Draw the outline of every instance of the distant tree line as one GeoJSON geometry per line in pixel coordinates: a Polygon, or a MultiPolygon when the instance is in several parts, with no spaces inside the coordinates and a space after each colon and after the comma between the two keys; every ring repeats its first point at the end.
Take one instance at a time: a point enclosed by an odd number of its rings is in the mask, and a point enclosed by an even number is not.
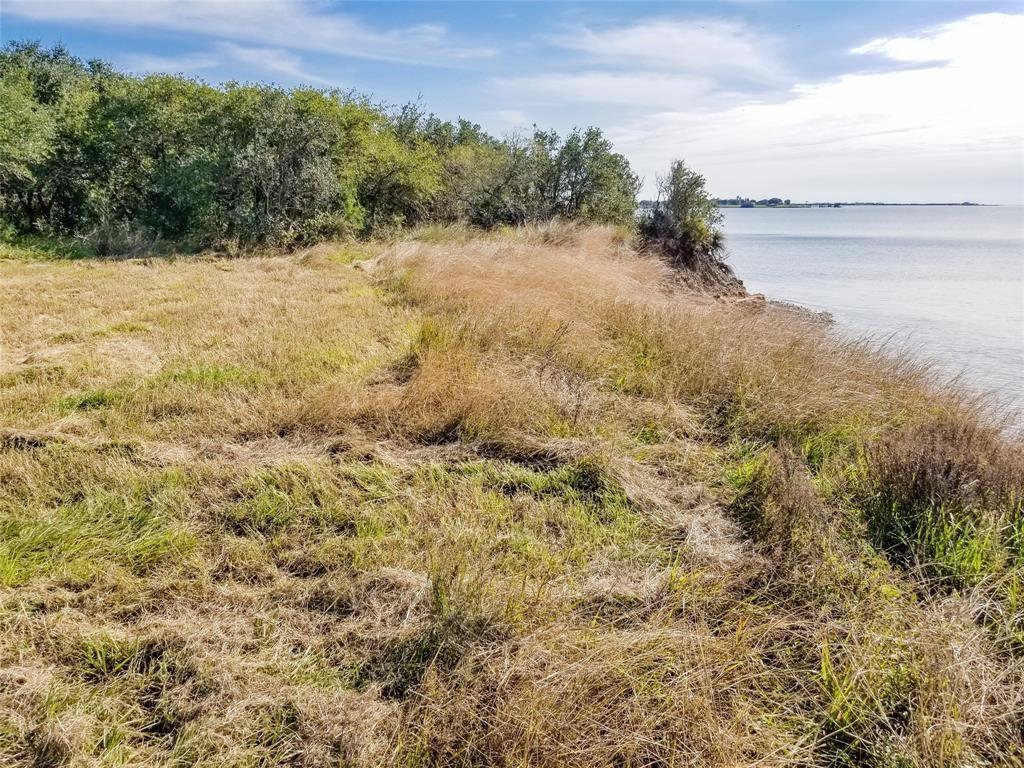
{"type": "Polygon", "coordinates": [[[791,205],[791,199],[782,199],[777,197],[761,199],[738,197],[734,198],[716,198],[716,203],[721,206],[738,207],[748,208],[757,206],[764,207],[770,207],[787,206],[791,205]]]}
{"type": "Polygon", "coordinates": [[[486,228],[559,218],[584,222],[632,223],[640,180],[597,128],[572,131],[567,137],[536,129],[531,135],[498,139],[467,120],[445,121],[425,112],[418,104],[388,109],[352,92],[233,83],[218,86],[174,75],[135,76],[119,73],[102,61],[84,62],[60,46],[48,48],[32,42],[12,42],[0,51],[0,225],[6,232],[82,237],[100,252],[117,250],[133,240],[159,239],[198,248],[222,245],[291,245],[342,236],[367,236],[418,224],[464,222],[486,228]]]}

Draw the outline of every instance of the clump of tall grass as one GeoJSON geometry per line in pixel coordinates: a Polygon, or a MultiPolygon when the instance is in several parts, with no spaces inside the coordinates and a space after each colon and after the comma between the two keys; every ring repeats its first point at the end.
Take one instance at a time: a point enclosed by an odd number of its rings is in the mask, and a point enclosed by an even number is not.
{"type": "Polygon", "coordinates": [[[1001,574],[1017,572],[1024,566],[1024,462],[1019,446],[1009,447],[995,429],[959,415],[940,415],[912,424],[870,445],[864,458],[862,506],[866,516],[870,535],[877,545],[904,566],[912,568],[941,585],[959,588],[974,586],[1001,574]]]}

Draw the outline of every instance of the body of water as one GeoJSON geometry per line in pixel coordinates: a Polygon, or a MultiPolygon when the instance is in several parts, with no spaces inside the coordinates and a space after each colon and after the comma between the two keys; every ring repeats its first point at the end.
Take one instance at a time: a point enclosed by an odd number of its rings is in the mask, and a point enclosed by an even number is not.
{"type": "Polygon", "coordinates": [[[909,350],[920,359],[934,363],[945,375],[962,375],[963,384],[974,391],[990,393],[1019,413],[1024,412],[1024,207],[915,206],[911,207],[850,206],[841,208],[724,209],[728,260],[749,291],[832,313],[840,332],[879,339],[909,350]]]}

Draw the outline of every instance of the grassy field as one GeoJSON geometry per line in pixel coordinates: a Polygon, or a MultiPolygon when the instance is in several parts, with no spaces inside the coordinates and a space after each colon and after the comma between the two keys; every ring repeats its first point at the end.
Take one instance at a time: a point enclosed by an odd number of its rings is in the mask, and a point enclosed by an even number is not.
{"type": "Polygon", "coordinates": [[[550,227],[484,236],[460,230],[425,230],[392,245],[326,246],[295,254],[237,259],[67,260],[8,249],[0,269],[0,764],[46,766],[875,766],[1024,766],[1024,446],[1000,433],[993,415],[911,364],[837,341],[811,320],[749,300],[721,300],[689,292],[612,230],[550,227]]]}

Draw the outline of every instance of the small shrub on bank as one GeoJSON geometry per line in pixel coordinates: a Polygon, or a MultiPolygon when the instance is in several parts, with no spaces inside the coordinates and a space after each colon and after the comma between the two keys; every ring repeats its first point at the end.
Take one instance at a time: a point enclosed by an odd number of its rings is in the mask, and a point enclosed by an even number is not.
{"type": "Polygon", "coordinates": [[[639,230],[647,246],[657,251],[695,286],[730,293],[742,292],[742,284],[722,259],[725,241],[721,226],[722,218],[716,202],[706,193],[705,178],[677,159],[671,164],[668,176],[658,178],[658,198],[653,209],[640,217],[639,230]]]}

